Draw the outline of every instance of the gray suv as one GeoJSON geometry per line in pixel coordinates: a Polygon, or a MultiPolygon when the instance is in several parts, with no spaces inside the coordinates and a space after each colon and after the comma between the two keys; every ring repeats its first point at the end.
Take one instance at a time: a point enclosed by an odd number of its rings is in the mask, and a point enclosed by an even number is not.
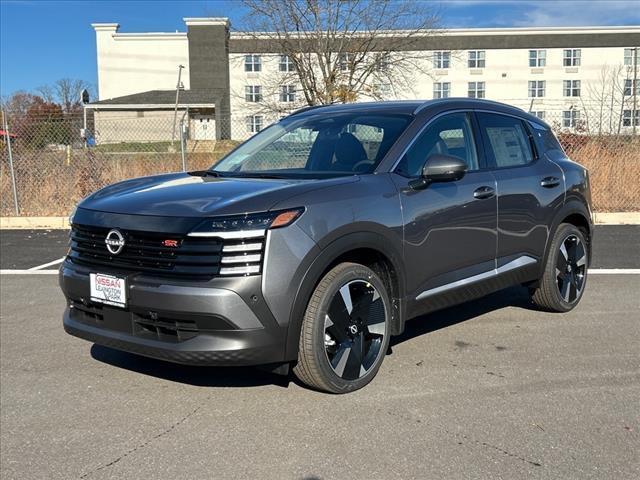
{"type": "Polygon", "coordinates": [[[262,365],[282,374],[292,368],[299,379],[313,388],[338,393],[353,391],[372,381],[388,351],[390,336],[401,334],[408,319],[520,283],[529,288],[534,305],[549,311],[564,312],[573,308],[583,295],[590,257],[592,233],[588,174],[584,168],[568,159],[546,123],[516,108],[483,100],[448,99],[444,100],[367,103],[313,107],[296,112],[250,138],[209,170],[137,178],[109,186],[83,200],[71,218],[70,251],[60,270],[59,281],[67,300],[63,326],[68,333],[109,347],[172,362],[203,365],[262,365]]]}

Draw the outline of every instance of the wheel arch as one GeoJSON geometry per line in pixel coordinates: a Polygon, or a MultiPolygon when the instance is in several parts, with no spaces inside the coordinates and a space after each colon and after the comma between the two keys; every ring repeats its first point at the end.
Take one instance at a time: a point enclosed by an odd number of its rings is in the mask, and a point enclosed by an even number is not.
{"type": "Polygon", "coordinates": [[[366,265],[377,273],[387,286],[392,303],[392,311],[391,334],[396,335],[403,331],[406,311],[404,277],[405,273],[401,253],[394,248],[388,238],[378,233],[370,232],[358,232],[344,235],[328,243],[313,260],[303,277],[294,299],[289,320],[286,342],[285,358],[290,361],[297,358],[299,339],[303,319],[307,305],[317,285],[325,274],[336,265],[347,261],[366,265]]]}

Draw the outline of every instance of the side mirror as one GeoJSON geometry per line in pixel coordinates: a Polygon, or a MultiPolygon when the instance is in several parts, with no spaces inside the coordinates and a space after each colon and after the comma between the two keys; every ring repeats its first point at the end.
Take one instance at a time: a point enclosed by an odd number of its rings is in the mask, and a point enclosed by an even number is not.
{"type": "Polygon", "coordinates": [[[421,174],[422,178],[429,182],[442,182],[455,181],[461,179],[465,174],[467,167],[466,163],[460,158],[448,155],[438,154],[434,154],[427,158],[421,174]]]}
{"type": "Polygon", "coordinates": [[[431,183],[440,182],[447,182],[459,180],[465,175],[467,167],[466,163],[460,158],[448,155],[440,154],[435,154],[428,157],[423,168],[419,179],[412,180],[409,184],[412,189],[422,189],[428,187],[431,183]]]}

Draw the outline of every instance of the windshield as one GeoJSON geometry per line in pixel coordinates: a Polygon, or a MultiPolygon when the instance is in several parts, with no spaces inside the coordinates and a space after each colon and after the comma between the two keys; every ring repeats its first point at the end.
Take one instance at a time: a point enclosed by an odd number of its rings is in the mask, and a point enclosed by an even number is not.
{"type": "Polygon", "coordinates": [[[257,134],[221,160],[214,168],[214,172],[227,176],[243,176],[301,178],[323,178],[327,177],[371,173],[410,122],[411,116],[407,115],[345,113],[332,115],[309,115],[288,117],[257,134]]]}

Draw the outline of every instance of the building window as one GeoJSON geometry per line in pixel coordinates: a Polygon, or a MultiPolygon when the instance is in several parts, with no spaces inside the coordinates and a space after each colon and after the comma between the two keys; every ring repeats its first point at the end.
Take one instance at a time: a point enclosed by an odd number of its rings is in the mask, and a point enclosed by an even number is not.
{"type": "Polygon", "coordinates": [[[565,67],[580,66],[581,62],[581,49],[564,49],[563,64],[565,67]]]}
{"type": "Polygon", "coordinates": [[[433,53],[433,58],[434,68],[439,69],[446,69],[450,68],[450,52],[444,51],[437,51],[433,53]]]}
{"type": "Polygon", "coordinates": [[[263,115],[254,115],[246,117],[246,121],[247,129],[249,133],[257,133],[262,130],[263,126],[263,115]]]}
{"type": "MultiPolygon", "coordinates": [[[[632,86],[632,84],[635,82],[631,79],[625,79],[623,96],[629,96],[633,95],[632,86]]],[[[635,93],[636,95],[640,95],[640,81],[637,81],[636,85],[635,86],[635,93]]]]}
{"type": "Polygon", "coordinates": [[[546,119],[545,118],[545,111],[531,111],[530,114],[542,120],[546,119]]]}
{"type": "Polygon", "coordinates": [[[625,48],[624,51],[624,65],[627,66],[633,66],[634,64],[634,51],[635,51],[637,47],[635,48],[625,48]]]}
{"type": "Polygon", "coordinates": [[[566,97],[580,97],[580,80],[564,80],[563,83],[563,95],[566,97]]]}
{"type": "Polygon", "coordinates": [[[341,53],[339,56],[339,63],[338,61],[339,70],[344,72],[349,70],[354,61],[354,55],[351,53],[341,53]]]}
{"type": "Polygon", "coordinates": [[[434,85],[434,90],[433,97],[434,99],[447,98],[450,96],[450,82],[435,82],[434,85]]]}
{"type": "Polygon", "coordinates": [[[245,87],[245,100],[248,102],[258,102],[262,101],[262,93],[261,86],[250,85],[245,87]]]}
{"type": "Polygon", "coordinates": [[[563,112],[563,127],[568,128],[575,128],[580,118],[580,112],[577,110],[568,110],[563,112]]]}
{"type": "Polygon", "coordinates": [[[295,71],[295,66],[291,59],[286,55],[280,55],[279,66],[279,71],[282,72],[291,72],[295,71]]]}
{"type": "Polygon", "coordinates": [[[468,98],[485,98],[485,82],[468,82],[468,98]]]}
{"type": "Polygon", "coordinates": [[[537,81],[528,81],[528,95],[530,98],[535,97],[545,97],[545,89],[546,81],[542,80],[537,81]]]}
{"type": "Polygon", "coordinates": [[[623,126],[632,126],[632,118],[633,116],[633,125],[640,126],[640,110],[634,110],[636,111],[628,110],[623,110],[623,117],[622,122],[623,126]],[[632,116],[632,111],[634,113],[632,116]]]}
{"type": "Polygon", "coordinates": [[[378,55],[377,54],[375,67],[377,71],[381,71],[383,72],[388,70],[390,66],[390,54],[388,53],[383,53],[378,55]]]}
{"type": "Polygon", "coordinates": [[[391,85],[388,83],[378,83],[374,85],[374,91],[379,97],[384,98],[390,98],[392,92],[391,85]]]}
{"type": "Polygon", "coordinates": [[[257,72],[261,71],[261,59],[260,55],[245,55],[245,72],[257,72]]]}
{"type": "Polygon", "coordinates": [[[468,64],[468,68],[485,68],[485,50],[473,50],[469,51],[468,64]]]}
{"type": "Polygon", "coordinates": [[[542,67],[546,66],[546,50],[529,50],[529,67],[542,67]]]}
{"type": "Polygon", "coordinates": [[[282,87],[281,85],[280,98],[280,102],[295,102],[296,92],[295,86],[293,85],[283,85],[282,87]]]}

